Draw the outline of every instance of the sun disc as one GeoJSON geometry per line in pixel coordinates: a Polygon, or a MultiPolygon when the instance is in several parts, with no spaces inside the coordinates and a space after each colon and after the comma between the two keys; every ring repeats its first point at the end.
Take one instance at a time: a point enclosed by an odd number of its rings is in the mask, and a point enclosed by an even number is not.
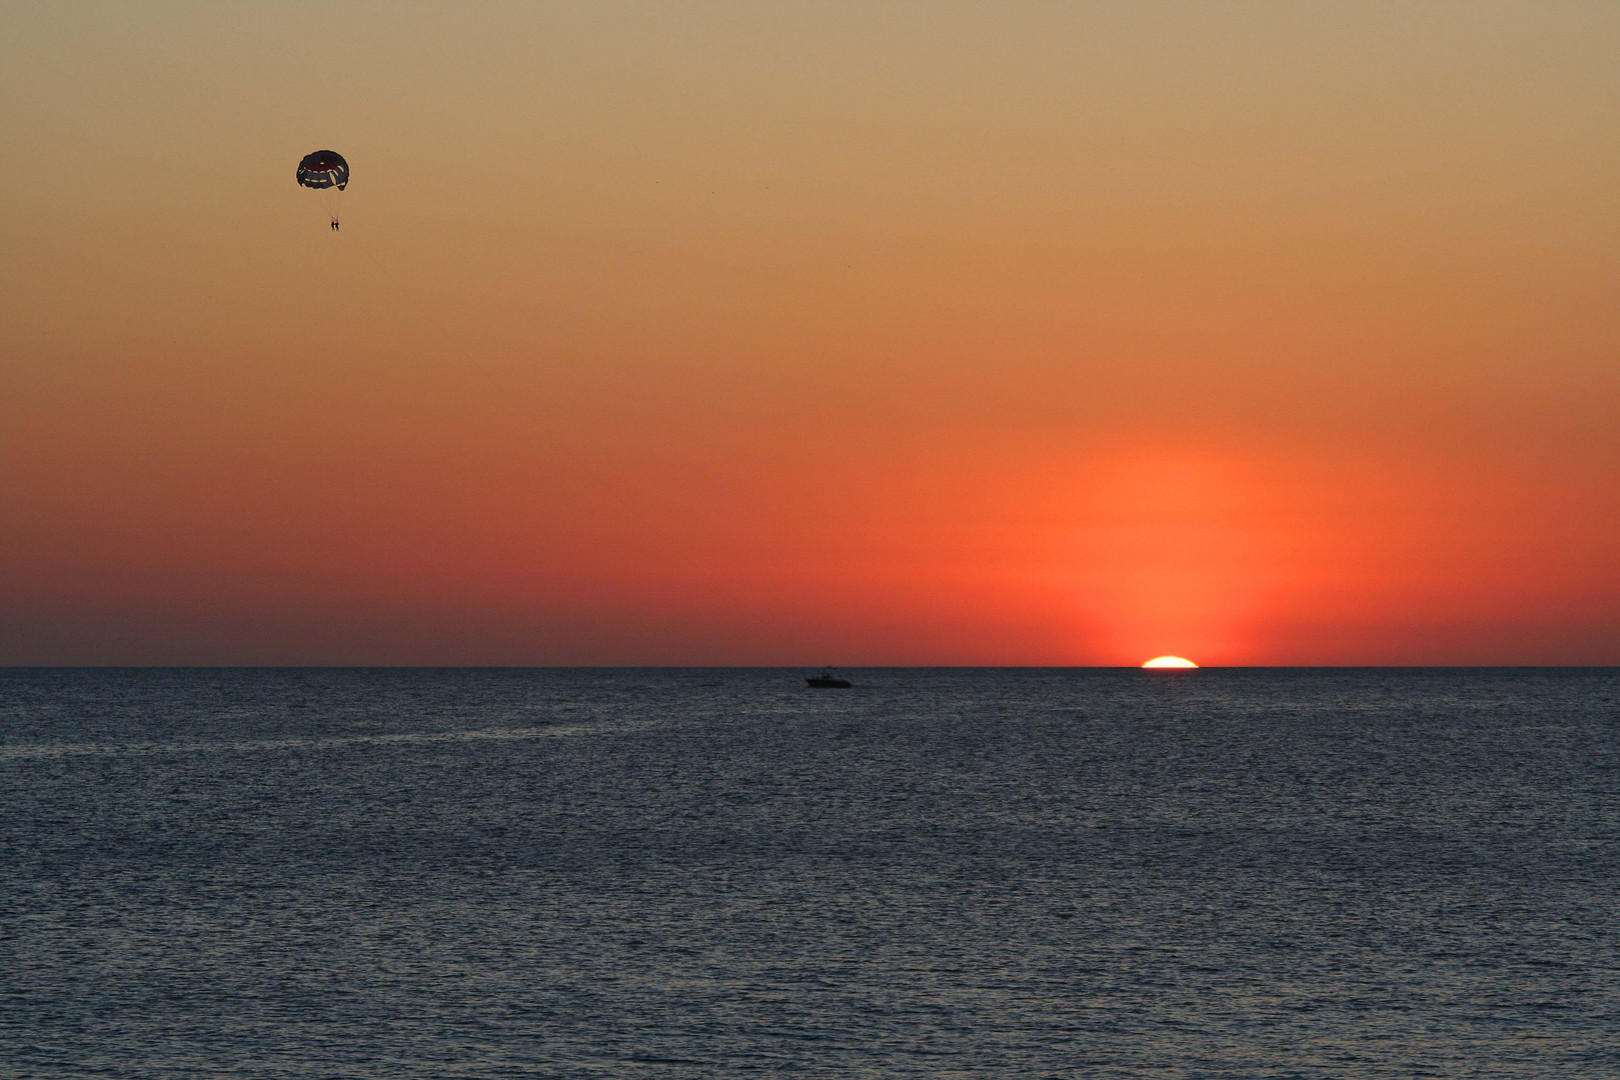
{"type": "Polygon", "coordinates": [[[1193,669],[1199,666],[1195,663],[1182,657],[1172,656],[1160,656],[1147,661],[1141,666],[1145,669],[1193,669]]]}

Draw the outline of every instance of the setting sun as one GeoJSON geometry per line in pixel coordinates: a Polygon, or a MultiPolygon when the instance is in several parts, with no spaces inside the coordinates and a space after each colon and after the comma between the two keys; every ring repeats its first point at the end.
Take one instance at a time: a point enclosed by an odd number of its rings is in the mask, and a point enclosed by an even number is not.
{"type": "Polygon", "coordinates": [[[1170,656],[1160,656],[1147,661],[1141,666],[1146,669],[1193,669],[1199,666],[1195,663],[1182,657],[1170,656]]]}

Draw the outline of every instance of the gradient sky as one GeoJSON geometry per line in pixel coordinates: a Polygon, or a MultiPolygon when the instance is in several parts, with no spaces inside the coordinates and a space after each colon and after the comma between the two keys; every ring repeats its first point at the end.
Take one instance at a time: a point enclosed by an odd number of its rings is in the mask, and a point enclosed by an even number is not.
{"type": "Polygon", "coordinates": [[[0,653],[3,664],[1133,664],[1165,652],[1219,664],[1620,664],[1620,5],[1609,3],[781,3],[11,3],[0,12],[0,653]],[[338,235],[292,171],[303,153],[337,148],[354,168],[338,235]]]}

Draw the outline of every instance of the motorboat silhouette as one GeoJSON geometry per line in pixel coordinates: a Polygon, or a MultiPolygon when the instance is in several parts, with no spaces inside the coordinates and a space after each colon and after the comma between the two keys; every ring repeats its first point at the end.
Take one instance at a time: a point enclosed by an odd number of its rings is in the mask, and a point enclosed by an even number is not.
{"type": "Polygon", "coordinates": [[[807,677],[806,682],[808,688],[851,688],[853,684],[849,680],[842,678],[833,668],[824,668],[818,675],[807,677]]]}

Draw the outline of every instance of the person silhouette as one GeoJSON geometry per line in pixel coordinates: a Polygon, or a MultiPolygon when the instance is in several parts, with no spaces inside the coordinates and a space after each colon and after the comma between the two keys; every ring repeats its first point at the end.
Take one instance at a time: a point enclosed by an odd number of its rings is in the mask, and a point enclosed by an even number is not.
{"type": "Polygon", "coordinates": [[[333,219],[330,225],[331,229],[335,231],[340,231],[340,227],[338,219],[333,219]]]}

